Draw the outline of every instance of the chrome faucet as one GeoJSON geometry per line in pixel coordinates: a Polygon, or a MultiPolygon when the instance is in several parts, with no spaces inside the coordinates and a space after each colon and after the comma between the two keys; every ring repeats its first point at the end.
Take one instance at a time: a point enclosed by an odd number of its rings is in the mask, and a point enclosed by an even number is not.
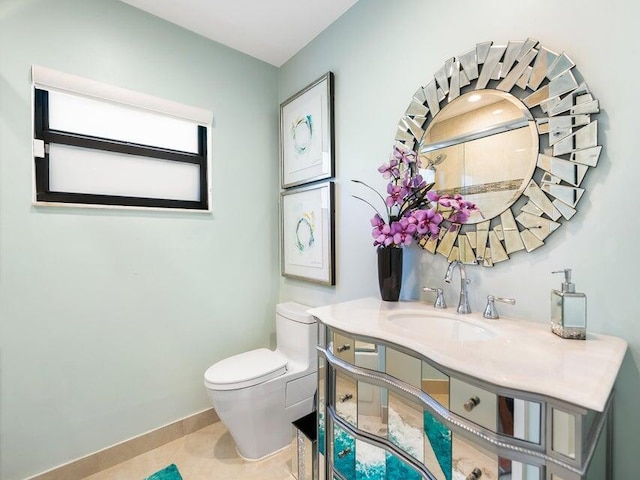
{"type": "Polygon", "coordinates": [[[471,310],[468,298],[468,289],[467,287],[471,280],[466,278],[466,270],[464,265],[456,259],[449,264],[444,280],[448,283],[451,283],[453,271],[457,265],[460,273],[461,285],[459,303],[457,310],[458,313],[465,314],[471,313],[471,310]]]}

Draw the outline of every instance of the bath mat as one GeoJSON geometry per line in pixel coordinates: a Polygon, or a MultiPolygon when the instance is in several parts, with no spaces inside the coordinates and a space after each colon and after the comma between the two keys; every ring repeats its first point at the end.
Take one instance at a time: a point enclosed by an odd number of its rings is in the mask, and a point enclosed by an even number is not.
{"type": "Polygon", "coordinates": [[[172,464],[167,467],[161,470],[146,478],[145,480],[183,480],[180,474],[176,465],[172,464]]]}

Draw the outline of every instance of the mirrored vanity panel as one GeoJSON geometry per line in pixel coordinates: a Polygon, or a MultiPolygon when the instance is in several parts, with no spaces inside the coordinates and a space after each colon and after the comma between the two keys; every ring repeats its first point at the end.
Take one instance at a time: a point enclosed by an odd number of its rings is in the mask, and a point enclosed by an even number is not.
{"type": "Polygon", "coordinates": [[[381,448],[361,440],[356,440],[356,480],[406,480],[423,480],[422,475],[394,455],[381,448]]]}
{"type": "Polygon", "coordinates": [[[500,457],[498,460],[498,464],[499,480],[545,480],[543,476],[541,467],[536,465],[532,465],[509,459],[500,457]]]}
{"type": "Polygon", "coordinates": [[[421,389],[433,399],[444,407],[449,409],[449,376],[431,365],[427,362],[423,360],[422,366],[421,389]]]}
{"type": "Polygon", "coordinates": [[[451,476],[452,466],[452,438],[450,429],[427,410],[424,410],[423,417],[423,427],[425,436],[424,443],[425,447],[424,454],[424,464],[437,480],[449,480],[451,476]]]}
{"type": "Polygon", "coordinates": [[[334,424],[332,426],[333,435],[332,440],[333,466],[341,476],[347,479],[356,479],[356,459],[357,445],[354,437],[345,430],[334,424]]]}
{"type": "Polygon", "coordinates": [[[385,351],[385,347],[373,343],[355,340],[355,360],[354,358],[355,365],[361,367],[377,371],[384,371],[385,351]]]}
{"type": "Polygon", "coordinates": [[[324,356],[320,355],[318,357],[318,385],[316,402],[317,422],[318,420],[317,432],[318,466],[319,478],[325,479],[325,454],[326,450],[325,441],[326,423],[325,410],[326,404],[327,366],[327,362],[324,356]]]}
{"type": "MultiPolygon", "coordinates": [[[[333,461],[327,472],[333,474],[328,478],[337,478],[347,480],[426,480],[428,479],[405,460],[386,449],[353,436],[344,429],[329,420],[333,433],[332,454],[333,461]]],[[[321,475],[320,479],[327,478],[321,475]]]]}
{"type": "Polygon", "coordinates": [[[496,394],[461,380],[454,378],[450,378],[450,410],[455,413],[475,423],[492,431],[497,431],[496,413],[497,411],[497,398],[496,394]]]}
{"type": "Polygon", "coordinates": [[[539,402],[524,400],[508,396],[497,396],[498,408],[498,433],[534,443],[539,444],[541,440],[542,411],[542,404],[539,402]]]}
{"type": "Polygon", "coordinates": [[[336,356],[346,362],[350,363],[355,364],[355,339],[348,337],[336,332],[333,332],[332,337],[333,347],[333,351],[336,356]]]}
{"type": "Polygon", "coordinates": [[[357,386],[358,390],[357,401],[357,425],[360,430],[376,435],[382,438],[387,438],[388,426],[388,393],[386,388],[360,381],[358,381],[357,386]]]}
{"type": "Polygon", "coordinates": [[[556,408],[552,408],[552,450],[575,460],[576,456],[577,447],[579,448],[580,439],[576,436],[576,415],[556,408]]]}
{"type": "Polygon", "coordinates": [[[386,373],[396,378],[417,388],[421,388],[421,369],[422,365],[420,360],[414,356],[408,355],[390,347],[386,347],[386,373]]]}
{"type": "Polygon", "coordinates": [[[357,427],[357,414],[358,394],[357,381],[340,372],[336,372],[335,389],[334,387],[335,397],[332,402],[335,408],[336,414],[352,425],[357,427]]]}
{"type": "MultiPolygon", "coordinates": [[[[611,380],[612,386],[627,345],[616,338],[593,334],[600,341],[580,344],[580,352],[573,350],[574,342],[559,339],[546,329],[544,339],[535,339],[541,334],[538,328],[523,331],[524,321],[512,322],[519,335],[508,337],[509,319],[490,326],[502,342],[493,344],[491,339],[431,341],[434,336],[448,334],[444,329],[429,330],[427,334],[399,329],[392,324],[388,333],[382,330],[384,310],[389,309],[389,323],[403,318],[403,310],[416,317],[424,309],[432,316],[432,308],[411,302],[390,305],[375,299],[364,299],[312,312],[322,324],[328,326],[330,345],[319,348],[319,380],[318,409],[319,433],[326,427],[327,445],[319,439],[319,449],[326,448],[324,480],[336,477],[340,480],[395,480],[417,478],[432,480],[611,480],[611,459],[607,439],[612,427],[609,414],[612,407],[612,392],[599,410],[580,405],[566,385],[558,385],[565,399],[535,390],[535,385],[549,380],[533,375],[518,387],[500,382],[506,376],[521,379],[538,367],[528,367],[526,354],[535,344],[540,353],[533,361],[545,364],[547,372],[555,373],[547,359],[555,350],[544,355],[544,345],[554,341],[553,349],[567,348],[570,355],[562,355],[564,363],[583,353],[585,347],[597,349],[610,345],[609,356],[594,352],[599,362],[614,355],[616,359],[611,380]],[[481,365],[498,369],[498,374],[489,380],[480,372],[472,375],[465,357],[477,341],[475,352],[482,355],[481,365]],[[492,358],[497,348],[501,352],[511,348],[510,358],[492,358]],[[374,312],[370,325],[361,317],[374,312]],[[345,305],[344,317],[333,316],[345,305]],[[526,347],[512,348],[521,338],[526,347]],[[518,366],[518,371],[510,371],[515,362],[518,366]],[[357,313],[359,306],[364,306],[362,315],[357,313]]],[[[480,324],[471,314],[464,321],[480,324]]],[[[589,363],[589,372],[600,366],[589,363]]],[[[442,321],[455,321],[446,315],[442,321]]]]}
{"type": "MultiPolygon", "coordinates": [[[[387,475],[385,478],[388,480],[402,479],[403,480],[424,480],[424,476],[417,471],[399,457],[388,452],[385,453],[387,475]]],[[[363,477],[362,480],[369,480],[370,477],[363,477]]]]}
{"type": "Polygon", "coordinates": [[[424,464],[424,441],[423,418],[423,406],[408,400],[390,390],[388,394],[389,399],[388,418],[388,437],[389,441],[420,462],[424,464]]]}
{"type": "Polygon", "coordinates": [[[453,478],[462,478],[471,480],[482,479],[498,479],[498,459],[496,455],[481,448],[475,443],[469,441],[457,434],[453,434],[452,439],[452,454],[453,478]]]}
{"type": "Polygon", "coordinates": [[[356,480],[365,479],[387,479],[386,453],[384,449],[360,440],[356,440],[356,449],[357,453],[356,458],[356,480]]]}

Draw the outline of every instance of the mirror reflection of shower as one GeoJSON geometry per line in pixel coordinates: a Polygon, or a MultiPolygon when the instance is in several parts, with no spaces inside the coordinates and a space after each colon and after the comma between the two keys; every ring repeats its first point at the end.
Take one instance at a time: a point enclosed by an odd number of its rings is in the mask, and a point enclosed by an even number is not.
{"type": "Polygon", "coordinates": [[[420,173],[427,184],[435,183],[436,166],[443,162],[447,157],[447,153],[439,153],[433,160],[429,157],[423,156],[421,160],[422,160],[424,168],[420,168],[420,173]],[[424,166],[425,159],[427,164],[428,165],[424,166]]]}

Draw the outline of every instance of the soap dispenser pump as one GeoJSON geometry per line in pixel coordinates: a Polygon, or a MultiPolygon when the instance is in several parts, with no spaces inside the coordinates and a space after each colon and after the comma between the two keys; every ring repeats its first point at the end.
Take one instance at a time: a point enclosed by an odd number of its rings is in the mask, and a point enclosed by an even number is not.
{"type": "Polygon", "coordinates": [[[576,293],[575,286],[571,281],[571,269],[565,269],[551,273],[564,273],[565,278],[560,290],[551,290],[551,329],[553,333],[563,338],[586,340],[586,295],[583,293],[576,293]]]}

